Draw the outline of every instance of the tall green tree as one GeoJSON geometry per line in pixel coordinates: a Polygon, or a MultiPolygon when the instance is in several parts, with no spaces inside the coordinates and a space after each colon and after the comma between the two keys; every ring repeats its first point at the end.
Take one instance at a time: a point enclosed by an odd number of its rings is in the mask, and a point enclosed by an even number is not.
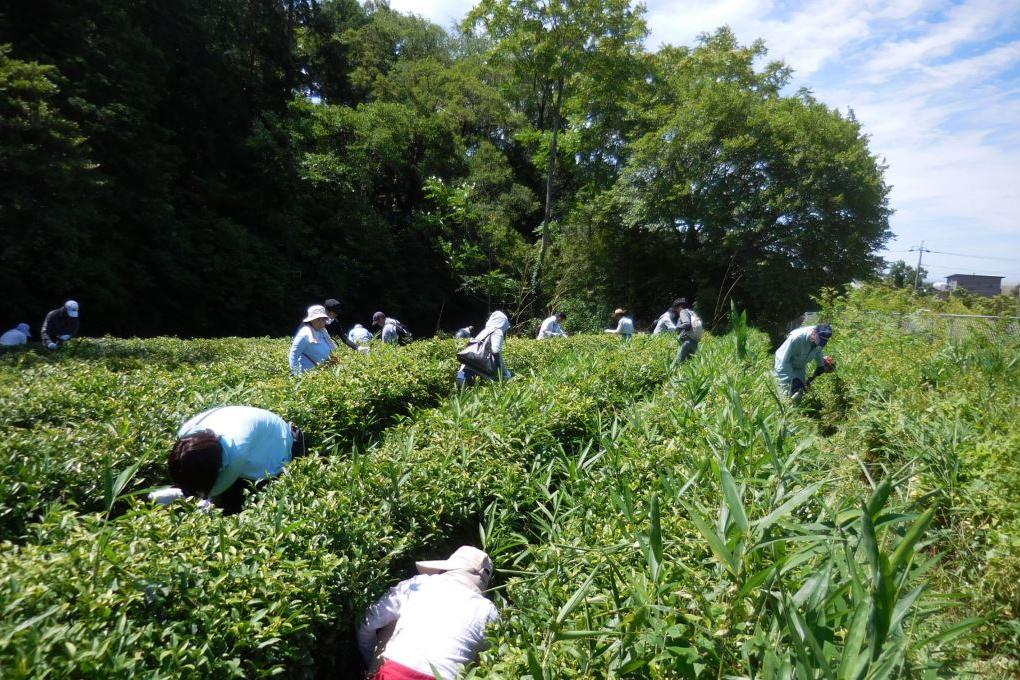
{"type": "MultiPolygon", "coordinates": [[[[554,188],[559,150],[559,136],[563,127],[565,102],[573,96],[583,96],[585,84],[598,80],[598,74],[619,71],[618,62],[629,59],[640,50],[640,44],[647,32],[643,19],[644,6],[631,4],[629,0],[482,0],[469,14],[464,23],[466,30],[480,29],[493,41],[492,56],[513,74],[515,87],[519,93],[516,102],[532,120],[536,129],[547,133],[548,143],[543,155],[545,167],[544,208],[541,227],[541,244],[536,277],[540,275],[551,241],[551,224],[554,210],[554,188]]],[[[584,107],[576,107],[582,120],[584,107]]]]}
{"type": "Polygon", "coordinates": [[[93,217],[88,208],[88,194],[95,186],[96,165],[90,160],[87,141],[78,125],[64,116],[58,108],[60,74],[55,67],[11,58],[11,45],[0,45],[0,222],[5,236],[0,240],[0,286],[6,300],[20,302],[20,309],[11,313],[10,317],[36,325],[51,299],[73,294],[78,284],[83,255],[88,250],[88,233],[80,225],[93,217]]]}
{"type": "Polygon", "coordinates": [[[780,323],[801,313],[814,290],[871,274],[878,264],[873,252],[888,240],[888,188],[883,179],[883,166],[868,149],[867,139],[854,118],[826,107],[805,90],[790,96],[780,94],[790,75],[781,63],[771,63],[758,70],[754,65],[766,54],[762,43],[741,47],[728,29],[721,29],[694,48],[665,48],[657,54],[652,99],[635,103],[644,110],[643,133],[632,142],[632,154],[612,193],[612,203],[630,237],[649,243],[645,262],[665,289],[674,288],[678,278],[698,294],[703,311],[719,317],[732,297],[756,312],[760,321],[780,323]]]}

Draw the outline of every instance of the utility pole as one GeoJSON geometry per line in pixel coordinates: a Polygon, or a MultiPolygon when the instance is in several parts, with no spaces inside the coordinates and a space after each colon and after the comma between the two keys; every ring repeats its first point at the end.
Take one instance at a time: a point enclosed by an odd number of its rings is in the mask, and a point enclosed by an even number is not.
{"type": "Polygon", "coordinates": [[[925,252],[931,252],[930,249],[926,249],[924,245],[923,239],[919,248],[912,248],[907,252],[912,252],[916,250],[919,253],[915,275],[914,289],[917,290],[919,286],[920,273],[921,269],[922,257],[925,252]]]}

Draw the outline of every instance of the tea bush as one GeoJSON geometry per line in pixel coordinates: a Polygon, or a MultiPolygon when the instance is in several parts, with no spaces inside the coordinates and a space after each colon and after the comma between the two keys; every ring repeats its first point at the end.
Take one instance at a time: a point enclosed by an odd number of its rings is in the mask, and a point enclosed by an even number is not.
{"type": "MultiPolygon", "coordinates": [[[[367,440],[413,408],[433,405],[451,392],[458,342],[418,342],[401,349],[378,345],[368,357],[342,349],[337,364],[293,379],[286,367],[287,342],[267,339],[177,340],[121,340],[107,339],[75,342],[59,353],[13,353],[0,358],[0,470],[6,482],[0,489],[0,537],[17,536],[53,502],[69,503],[84,511],[99,510],[104,502],[102,470],[139,466],[126,491],[132,492],[167,483],[165,462],[179,425],[196,413],[216,405],[240,403],[271,409],[304,429],[313,448],[330,451],[367,440]]],[[[525,341],[508,343],[509,361],[520,374],[554,361],[568,350],[564,347],[525,341]]]]}
{"type": "MultiPolygon", "coordinates": [[[[826,300],[821,315],[837,327],[831,346],[841,371],[819,380],[799,407],[776,395],[767,338],[742,326],[730,338],[707,338],[691,361],[673,370],[676,343],[668,338],[575,337],[563,342],[509,341],[513,382],[478,387],[435,406],[444,394],[425,391],[372,420],[381,436],[358,437],[356,422],[336,436],[318,418],[337,403],[311,386],[353,385],[356,377],[321,375],[252,389],[317,425],[331,456],[298,460],[235,518],[195,513],[187,503],[165,510],[130,501],[120,518],[53,506],[23,544],[6,543],[0,563],[0,664],[6,677],[354,676],[358,664],[351,637],[360,612],[387,586],[411,573],[413,559],[443,556],[455,545],[480,539],[498,566],[494,595],[504,616],[472,677],[831,678],[931,677],[970,673],[986,678],[1017,674],[1018,490],[1018,348],[1016,340],[995,330],[955,338],[922,320],[915,325],[871,314],[883,294],[867,290],[826,300]]],[[[116,374],[142,358],[126,353],[89,359],[104,366],[92,404],[78,405],[114,422],[122,392],[116,374]]],[[[5,373],[58,371],[47,360],[28,355],[2,364],[5,373]]],[[[250,388],[235,355],[221,362],[224,390],[250,388]]],[[[449,361],[456,343],[421,344],[421,363],[449,361]]],[[[175,350],[155,353],[154,370],[183,371],[175,350]]],[[[378,376],[392,376],[411,354],[381,355],[378,376]]],[[[377,385],[378,404],[403,399],[377,385]]],[[[217,366],[201,343],[190,352],[217,366]]]]}
{"type": "Polygon", "coordinates": [[[606,418],[665,379],[675,344],[651,338],[625,345],[612,338],[577,338],[564,343],[535,343],[536,353],[559,357],[540,372],[520,371],[525,359],[514,365],[519,377],[504,385],[484,386],[451,399],[444,407],[415,411],[413,418],[387,434],[381,445],[344,455],[298,460],[235,518],[195,513],[186,502],[165,510],[137,504],[122,516],[106,523],[99,516],[54,509],[33,530],[33,544],[5,545],[0,564],[0,597],[5,613],[0,629],[0,660],[8,677],[104,675],[167,677],[222,675],[256,677],[285,673],[296,677],[331,668],[342,675],[357,658],[350,648],[351,627],[364,606],[390,583],[390,568],[426,551],[440,551],[474,528],[487,506],[528,507],[536,502],[526,481],[538,461],[578,437],[594,437],[606,418]]]}

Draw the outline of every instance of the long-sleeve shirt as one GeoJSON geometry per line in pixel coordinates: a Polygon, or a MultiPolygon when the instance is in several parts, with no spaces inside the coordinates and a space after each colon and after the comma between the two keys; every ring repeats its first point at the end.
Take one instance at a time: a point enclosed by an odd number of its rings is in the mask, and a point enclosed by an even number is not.
{"type": "MultiPolygon", "coordinates": [[[[505,334],[510,328],[509,318],[501,310],[492,313],[486,323],[486,327],[471,341],[475,342],[488,338],[490,350],[496,358],[498,363],[498,368],[504,379],[509,379],[511,374],[505,363],[502,351],[505,340],[505,334]]],[[[459,369],[467,376],[471,375],[491,380],[495,376],[488,376],[477,372],[462,364],[459,369]]]]}
{"type": "Polygon", "coordinates": [[[27,343],[28,339],[27,335],[18,329],[12,329],[0,335],[0,346],[6,346],[8,347],[22,345],[27,343]]]}
{"type": "Polygon", "coordinates": [[[291,459],[293,433],[289,424],[279,416],[267,410],[245,406],[223,406],[203,412],[184,423],[178,432],[178,438],[207,429],[219,436],[222,449],[222,459],[221,468],[209,494],[213,498],[224,492],[240,478],[256,481],[276,476],[291,459]]]}
{"type": "Polygon", "coordinates": [[[631,337],[635,332],[633,320],[627,316],[621,316],[615,329],[606,329],[606,332],[618,334],[626,338],[631,337]]]}
{"type": "Polygon", "coordinates": [[[657,321],[652,332],[652,335],[656,335],[667,332],[676,332],[676,321],[671,312],[667,311],[660,316],[657,321]]]}
{"type": "Polygon", "coordinates": [[[41,329],[41,339],[44,344],[54,343],[71,338],[75,337],[79,330],[79,318],[70,316],[65,307],[62,306],[49,312],[46,316],[41,329]]]}
{"type": "Polygon", "coordinates": [[[316,330],[308,324],[304,324],[295,334],[289,354],[289,364],[293,374],[298,375],[316,366],[329,358],[335,345],[326,330],[316,330]]]}
{"type": "Polygon", "coordinates": [[[357,344],[370,342],[373,338],[372,332],[362,326],[363,325],[358,324],[350,329],[347,336],[349,341],[357,344]]]}
{"type": "Polygon", "coordinates": [[[543,321],[537,335],[537,339],[542,339],[556,337],[567,337],[567,334],[563,330],[556,316],[550,316],[543,321]]]}
{"type": "Polygon", "coordinates": [[[444,574],[418,575],[399,583],[367,610],[365,618],[358,632],[358,644],[364,659],[372,659],[377,639],[377,631],[395,622],[395,626],[383,652],[383,657],[430,676],[436,673],[445,680],[454,680],[465,665],[473,661],[486,644],[485,632],[488,625],[497,621],[499,617],[495,606],[481,594],[444,574]]]}
{"type": "Polygon", "coordinates": [[[685,340],[689,339],[689,335],[692,329],[692,320],[691,311],[687,309],[682,309],[678,312],[675,325],[675,329],[678,333],[681,339],[685,340]]]}
{"type": "Polygon", "coordinates": [[[805,326],[791,332],[776,352],[774,367],[777,378],[783,387],[789,389],[794,378],[799,378],[802,382],[806,382],[806,367],[810,361],[815,361],[818,366],[822,366],[824,361],[823,349],[812,342],[810,338],[815,326],[805,326]]]}
{"type": "Polygon", "coordinates": [[[399,339],[399,334],[398,327],[402,324],[396,319],[387,317],[382,327],[381,338],[384,343],[397,343],[399,339]]]}

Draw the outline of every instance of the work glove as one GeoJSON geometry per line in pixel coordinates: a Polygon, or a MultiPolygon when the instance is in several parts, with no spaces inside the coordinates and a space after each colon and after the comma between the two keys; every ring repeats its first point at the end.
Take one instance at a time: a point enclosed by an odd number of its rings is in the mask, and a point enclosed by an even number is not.
{"type": "Polygon", "coordinates": [[[834,372],[836,369],[836,363],[833,357],[829,356],[825,356],[823,360],[823,365],[825,368],[826,372],[834,372]]]}
{"type": "Polygon", "coordinates": [[[60,335],[59,338],[60,340],[65,341],[69,340],[71,337],[70,335],[66,334],[62,335],[60,335]]]}
{"type": "Polygon", "coordinates": [[[53,350],[57,349],[58,345],[54,342],[50,342],[47,346],[50,350],[53,350]]]}

